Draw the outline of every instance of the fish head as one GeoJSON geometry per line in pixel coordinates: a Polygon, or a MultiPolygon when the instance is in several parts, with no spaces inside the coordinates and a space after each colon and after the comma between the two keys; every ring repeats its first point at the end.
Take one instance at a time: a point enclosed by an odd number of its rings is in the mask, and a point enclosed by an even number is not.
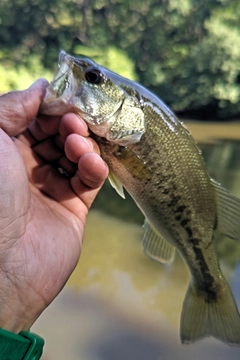
{"type": "Polygon", "coordinates": [[[126,91],[127,87],[124,84],[124,78],[112,72],[97,64],[90,59],[83,56],[78,58],[67,54],[61,50],[59,57],[58,65],[53,78],[47,89],[46,95],[40,108],[40,113],[48,115],[63,115],[68,112],[74,112],[80,115],[86,122],[93,133],[99,136],[115,142],[121,145],[139,141],[145,129],[144,115],[139,102],[130,94],[126,91]]]}

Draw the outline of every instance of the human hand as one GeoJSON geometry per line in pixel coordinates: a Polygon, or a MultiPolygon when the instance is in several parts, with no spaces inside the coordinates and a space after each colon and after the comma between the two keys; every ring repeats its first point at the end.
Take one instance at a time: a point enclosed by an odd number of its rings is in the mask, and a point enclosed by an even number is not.
{"type": "Polygon", "coordinates": [[[88,137],[88,129],[84,121],[74,114],[67,114],[62,117],[50,117],[42,116],[36,117],[40,105],[45,93],[47,82],[42,79],[32,85],[28,90],[6,94],[0,97],[0,243],[0,327],[17,333],[23,330],[28,330],[41,313],[57,295],[64,285],[77,263],[80,255],[86,217],[89,209],[100,188],[108,174],[108,167],[99,155],[99,150],[95,142],[88,137]],[[63,170],[62,174],[55,169],[59,168],[63,170]]]}

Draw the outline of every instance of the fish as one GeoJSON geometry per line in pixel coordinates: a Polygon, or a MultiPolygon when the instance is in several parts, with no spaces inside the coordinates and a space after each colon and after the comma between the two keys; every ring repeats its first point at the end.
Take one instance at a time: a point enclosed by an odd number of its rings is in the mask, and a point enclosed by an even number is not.
{"type": "Polygon", "coordinates": [[[236,197],[209,176],[200,151],[189,131],[160,98],[138,83],[122,77],[84,56],[76,57],[60,51],[57,68],[40,108],[40,113],[48,115],[62,115],[70,111],[79,114],[87,124],[95,141],[99,146],[102,157],[108,165],[110,182],[120,196],[124,197],[124,189],[129,193],[145,216],[143,243],[143,251],[150,258],[162,264],[172,263],[176,249],[188,267],[190,280],[183,304],[180,322],[180,338],[182,343],[187,344],[208,336],[214,337],[230,345],[240,346],[240,317],[237,306],[230,289],[221,271],[214,246],[214,234],[219,233],[235,240],[240,240],[240,199],[236,197]]]}

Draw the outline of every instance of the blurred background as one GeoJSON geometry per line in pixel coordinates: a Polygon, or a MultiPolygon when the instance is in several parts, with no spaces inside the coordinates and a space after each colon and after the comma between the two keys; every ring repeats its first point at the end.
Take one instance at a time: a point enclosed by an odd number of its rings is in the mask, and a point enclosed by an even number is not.
{"type": "Polygon", "coordinates": [[[237,0],[158,0],[18,0],[0,0],[0,73],[1,79],[0,92],[13,88],[23,88],[38,76],[45,76],[50,79],[57,60],[59,50],[62,49],[72,54],[84,54],[92,57],[98,62],[126,76],[137,80],[158,94],[175,112],[188,116],[213,120],[238,116],[240,109],[240,73],[239,69],[240,57],[240,28],[239,24],[240,4],[237,0]]]}
{"type": "MultiPolygon", "coordinates": [[[[187,125],[198,142],[210,175],[240,198],[240,2],[235,0],[17,0],[0,0],[0,94],[15,89],[23,89],[28,86],[38,77],[45,77],[50,81],[57,63],[59,50],[63,49],[71,54],[83,54],[124,76],[140,82],[161,97],[187,125]]],[[[171,266],[161,266],[151,261],[143,255],[141,245],[143,217],[128,195],[125,200],[120,198],[106,181],[89,214],[81,260],[66,287],[34,325],[33,330],[45,338],[46,342],[43,360],[63,359],[76,360],[153,360],[204,359],[232,360],[239,359],[240,349],[228,346],[211,338],[202,340],[192,345],[182,346],[179,339],[179,322],[182,303],[189,279],[187,270],[180,257],[176,258],[171,266]]],[[[231,287],[240,308],[240,246],[239,242],[220,237],[215,240],[222,270],[231,287]]]]}

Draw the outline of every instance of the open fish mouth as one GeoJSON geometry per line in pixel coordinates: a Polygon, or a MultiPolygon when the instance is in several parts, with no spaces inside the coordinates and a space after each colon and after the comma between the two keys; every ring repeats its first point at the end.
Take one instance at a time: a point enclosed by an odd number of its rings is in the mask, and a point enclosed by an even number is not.
{"type": "Polygon", "coordinates": [[[61,51],[59,57],[57,68],[54,75],[53,79],[49,85],[47,89],[45,97],[43,101],[39,110],[39,113],[43,113],[47,115],[63,115],[63,114],[74,110],[74,108],[71,99],[75,96],[81,94],[81,87],[74,75],[73,70],[74,63],[74,59],[63,51],[61,51]]]}

